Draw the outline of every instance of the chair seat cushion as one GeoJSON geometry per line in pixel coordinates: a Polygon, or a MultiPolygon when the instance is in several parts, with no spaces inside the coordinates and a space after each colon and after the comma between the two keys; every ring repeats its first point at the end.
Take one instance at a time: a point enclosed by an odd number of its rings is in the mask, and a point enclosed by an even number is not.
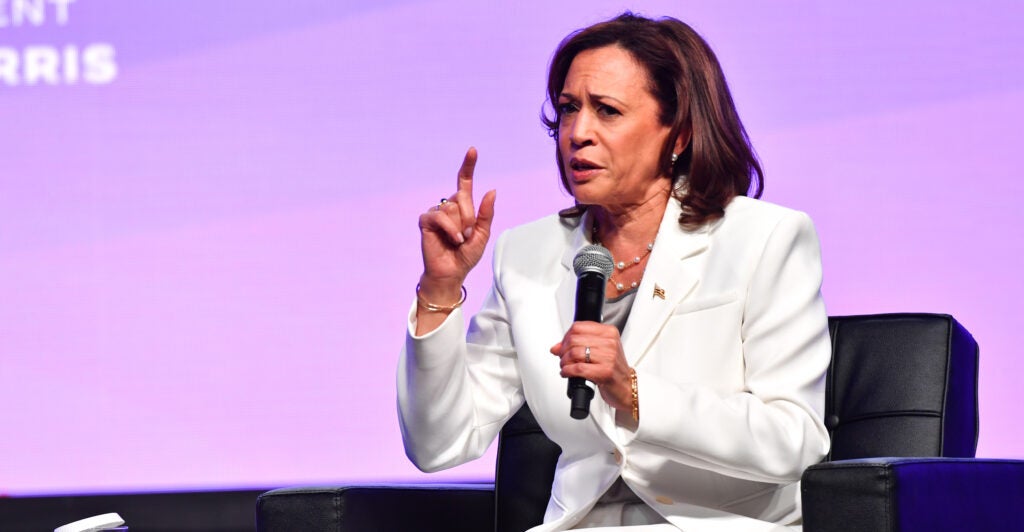
{"type": "Polygon", "coordinates": [[[275,489],[261,495],[257,503],[257,532],[330,532],[379,530],[476,531],[493,529],[494,511],[493,486],[488,484],[468,485],[435,485],[315,487],[275,489]]]}
{"type": "Polygon", "coordinates": [[[1024,460],[944,458],[873,458],[822,463],[808,468],[802,478],[802,496],[805,532],[857,531],[884,532],[990,530],[1024,530],[1024,511],[1020,508],[1024,497],[1024,460]]]}

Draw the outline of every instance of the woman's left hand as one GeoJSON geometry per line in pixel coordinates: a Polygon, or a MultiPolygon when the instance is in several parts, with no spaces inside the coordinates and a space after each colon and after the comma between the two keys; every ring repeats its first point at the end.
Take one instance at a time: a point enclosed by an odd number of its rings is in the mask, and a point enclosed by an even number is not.
{"type": "Polygon", "coordinates": [[[551,353],[559,357],[562,377],[581,377],[596,384],[604,400],[615,409],[632,413],[632,391],[630,381],[630,369],[624,354],[618,329],[614,326],[590,321],[580,321],[573,323],[561,341],[550,349],[551,353]],[[589,347],[589,363],[586,354],[589,347]]]}

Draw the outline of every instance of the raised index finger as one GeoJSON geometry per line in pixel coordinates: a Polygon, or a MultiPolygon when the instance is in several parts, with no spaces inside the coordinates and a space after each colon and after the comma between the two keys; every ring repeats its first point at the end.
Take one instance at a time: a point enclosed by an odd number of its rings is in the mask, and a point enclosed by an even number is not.
{"type": "Polygon", "coordinates": [[[472,187],[473,175],[477,158],[477,151],[475,147],[470,147],[467,151],[459,171],[457,188],[459,192],[465,192],[472,199],[472,187]]]}

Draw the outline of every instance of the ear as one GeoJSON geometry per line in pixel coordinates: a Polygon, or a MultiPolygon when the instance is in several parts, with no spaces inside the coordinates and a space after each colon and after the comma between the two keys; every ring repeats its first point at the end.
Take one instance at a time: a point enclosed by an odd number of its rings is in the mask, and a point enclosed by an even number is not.
{"type": "Polygon", "coordinates": [[[689,144],[691,139],[691,132],[688,128],[681,131],[678,136],[673,147],[673,153],[679,155],[683,153],[689,144]]]}

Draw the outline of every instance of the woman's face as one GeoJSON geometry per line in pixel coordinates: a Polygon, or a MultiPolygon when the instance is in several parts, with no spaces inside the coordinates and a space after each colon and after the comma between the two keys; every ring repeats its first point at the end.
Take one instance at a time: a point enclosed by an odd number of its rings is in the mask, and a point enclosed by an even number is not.
{"type": "Polygon", "coordinates": [[[582,51],[573,59],[558,101],[560,113],[558,146],[571,191],[579,204],[598,205],[612,211],[627,210],[670,190],[670,179],[659,171],[665,166],[658,160],[671,128],[659,122],[660,106],[648,89],[648,74],[627,51],[616,45],[582,51]]]}

